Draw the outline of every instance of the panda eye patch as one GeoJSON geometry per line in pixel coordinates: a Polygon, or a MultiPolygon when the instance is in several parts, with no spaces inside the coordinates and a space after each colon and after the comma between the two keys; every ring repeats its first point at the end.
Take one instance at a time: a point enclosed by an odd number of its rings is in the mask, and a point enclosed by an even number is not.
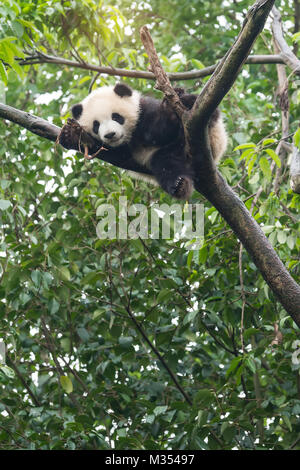
{"type": "Polygon", "coordinates": [[[93,131],[96,135],[98,133],[100,124],[98,120],[94,120],[93,123],[93,131]]]}
{"type": "Polygon", "coordinates": [[[117,113],[112,113],[112,120],[116,121],[117,122],[122,125],[125,121],[124,117],[117,113]]]}

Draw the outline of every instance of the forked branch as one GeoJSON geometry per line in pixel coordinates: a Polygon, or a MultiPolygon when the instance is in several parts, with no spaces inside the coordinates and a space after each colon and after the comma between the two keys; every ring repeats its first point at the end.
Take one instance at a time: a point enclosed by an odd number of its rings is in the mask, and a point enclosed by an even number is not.
{"type": "MultiPolygon", "coordinates": [[[[218,65],[215,71],[199,96],[191,112],[184,112],[182,116],[187,138],[189,139],[189,149],[195,170],[195,188],[207,198],[217,209],[231,227],[252,258],[265,280],[286,310],[292,317],[298,326],[300,326],[300,287],[288,272],[259,226],[242,202],[232,190],[215,167],[212,156],[208,137],[207,126],[210,116],[230,89],[237,77],[242,65],[245,61],[251,49],[256,38],[262,29],[273,5],[275,0],[258,0],[249,11],[241,31],[235,43],[218,65]]],[[[161,90],[166,86],[158,59],[153,58],[155,50],[150,41],[144,42],[147,48],[147,52],[151,61],[151,66],[161,90]]],[[[166,96],[172,103],[172,95],[167,84],[168,95],[166,96]]]]}

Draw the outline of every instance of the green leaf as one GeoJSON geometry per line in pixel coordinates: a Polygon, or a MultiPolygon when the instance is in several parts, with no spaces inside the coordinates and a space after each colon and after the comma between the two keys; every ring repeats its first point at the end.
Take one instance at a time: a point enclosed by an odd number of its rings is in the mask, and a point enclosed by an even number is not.
{"type": "Polygon", "coordinates": [[[133,337],[131,336],[127,337],[121,336],[118,340],[119,343],[121,347],[123,347],[125,349],[129,349],[131,346],[133,341],[133,337]]]}
{"type": "Polygon", "coordinates": [[[284,423],[287,427],[290,432],[292,432],[292,427],[290,419],[287,415],[283,415],[282,418],[282,419],[284,423]]]}
{"type": "Polygon", "coordinates": [[[266,138],[268,139],[264,139],[262,143],[263,148],[264,147],[271,144],[276,142],[276,139],[270,138],[266,138]]]}
{"type": "Polygon", "coordinates": [[[208,389],[201,389],[203,390],[199,390],[196,395],[194,400],[195,402],[195,404],[200,404],[198,405],[204,406],[214,401],[215,401],[215,397],[213,391],[212,391],[208,389]]]}
{"type": "Polygon", "coordinates": [[[162,302],[167,300],[168,299],[172,296],[171,290],[166,288],[166,289],[161,290],[157,297],[157,303],[162,303],[162,302]]]}
{"type": "Polygon", "coordinates": [[[292,41],[297,42],[299,42],[300,40],[300,32],[298,32],[292,35],[292,41]]]}
{"type": "Polygon", "coordinates": [[[93,314],[93,319],[95,319],[99,317],[100,316],[101,316],[106,313],[106,309],[98,309],[94,311],[93,314]]]}
{"type": "Polygon", "coordinates": [[[259,163],[261,170],[262,170],[264,175],[268,181],[270,181],[272,176],[272,174],[271,170],[270,165],[266,157],[262,157],[259,159],[259,163]]]}
{"type": "Polygon", "coordinates": [[[273,159],[279,169],[281,166],[281,161],[279,157],[274,150],[270,149],[264,149],[265,152],[273,159]]]}
{"type": "Polygon", "coordinates": [[[22,25],[32,30],[33,31],[37,31],[37,30],[34,24],[31,22],[21,18],[18,18],[16,21],[20,23],[22,25]]]}
{"type": "Polygon", "coordinates": [[[232,150],[235,151],[243,149],[254,148],[252,149],[256,148],[256,144],[251,142],[243,144],[237,146],[232,150]]]}
{"type": "Polygon", "coordinates": [[[200,70],[204,68],[205,67],[203,63],[197,59],[193,59],[195,58],[191,59],[191,62],[195,68],[200,70]]]}
{"type": "Polygon", "coordinates": [[[262,231],[266,234],[268,234],[272,232],[273,232],[274,228],[275,228],[274,225],[266,225],[261,227],[262,231]]]}
{"type": "Polygon", "coordinates": [[[60,376],[60,382],[62,387],[67,394],[69,394],[73,392],[73,386],[72,382],[68,376],[60,376]]]}
{"type": "Polygon", "coordinates": [[[153,412],[155,416],[158,416],[162,414],[165,414],[168,408],[168,406],[158,406],[154,408],[153,412]]]}
{"type": "Polygon", "coordinates": [[[246,366],[250,369],[252,373],[256,373],[256,365],[254,359],[251,357],[247,357],[245,361],[246,366]]]}
{"type": "Polygon", "coordinates": [[[2,371],[8,378],[13,379],[15,375],[15,374],[14,370],[9,367],[5,365],[1,365],[0,363],[0,371],[2,371]]]}
{"type": "Polygon", "coordinates": [[[53,315],[59,311],[60,306],[59,302],[55,301],[57,300],[53,298],[53,299],[50,300],[49,305],[49,310],[51,315],[53,315]]]}
{"type": "Polygon", "coordinates": [[[58,274],[60,279],[64,281],[70,281],[71,277],[71,275],[69,269],[65,266],[60,266],[62,267],[58,268],[58,274]]]}
{"type": "Polygon", "coordinates": [[[32,271],[31,276],[31,278],[36,287],[40,288],[42,281],[42,273],[38,270],[34,270],[36,271],[32,271]]]}
{"type": "Polygon", "coordinates": [[[8,77],[6,69],[4,65],[0,59],[0,77],[2,82],[6,85],[7,85],[8,81],[8,77]]]}
{"type": "Polygon", "coordinates": [[[295,133],[294,136],[293,140],[294,140],[295,145],[299,148],[300,148],[300,126],[295,133]]]}
{"type": "Polygon", "coordinates": [[[246,164],[250,161],[249,160],[254,156],[252,155],[256,155],[254,150],[251,148],[247,148],[249,149],[244,150],[241,155],[239,159],[239,161],[245,160],[246,164]]]}
{"type": "Polygon", "coordinates": [[[286,232],[282,231],[278,231],[277,229],[276,233],[278,242],[281,244],[285,244],[287,240],[287,236],[286,232]]]}
{"type": "Polygon", "coordinates": [[[77,333],[80,338],[83,342],[88,342],[90,338],[90,336],[88,332],[85,328],[81,327],[79,328],[77,328],[77,333]]]}
{"type": "Polygon", "coordinates": [[[292,250],[295,246],[295,238],[291,235],[287,237],[287,243],[288,247],[292,250]]]}
{"type": "Polygon", "coordinates": [[[238,356],[233,359],[232,360],[229,367],[226,372],[226,377],[227,377],[232,373],[238,369],[241,365],[243,361],[243,358],[238,356]]]}
{"type": "Polygon", "coordinates": [[[13,205],[11,203],[9,200],[6,200],[0,199],[0,210],[6,210],[13,205]]]}
{"type": "Polygon", "coordinates": [[[255,163],[256,163],[257,159],[257,154],[254,153],[252,157],[251,158],[250,162],[248,163],[248,167],[247,172],[248,170],[248,176],[250,176],[255,163]]]}

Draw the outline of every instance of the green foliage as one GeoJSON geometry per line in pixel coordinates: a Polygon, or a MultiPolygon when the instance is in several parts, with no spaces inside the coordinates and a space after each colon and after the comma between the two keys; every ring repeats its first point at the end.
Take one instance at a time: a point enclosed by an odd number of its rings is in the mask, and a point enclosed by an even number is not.
{"type": "MultiPolygon", "coordinates": [[[[180,241],[168,240],[99,240],[96,235],[97,207],[106,202],[117,206],[119,196],[125,196],[134,204],[172,203],[171,199],[160,190],[141,182],[133,181],[122,171],[98,161],[83,163],[82,156],[66,151],[7,121],[1,121],[0,214],[0,337],[8,347],[7,363],[0,366],[0,449],[7,449],[299,449],[299,364],[292,362],[296,337],[295,326],[269,290],[246,252],[242,255],[243,293],[240,284],[238,240],[214,208],[195,193],[192,202],[205,204],[205,240],[201,249],[189,252],[180,241]],[[273,346],[274,322],[278,322],[283,341],[273,346]],[[171,369],[191,403],[183,396],[164,364],[171,369]],[[241,314],[244,308],[243,347],[241,341],[241,314]]],[[[113,2],[90,0],[79,1],[6,0],[0,6],[0,75],[5,84],[6,103],[62,125],[71,105],[85,96],[93,75],[83,70],[46,64],[21,67],[18,61],[25,51],[36,50],[67,57],[78,54],[84,61],[117,67],[147,69],[147,60],[139,39],[139,27],[148,24],[167,71],[180,71],[210,65],[224,54],[236,36],[249,2],[213,2],[185,1],[113,2]]],[[[250,209],[259,187],[263,189],[253,209],[254,216],[295,278],[299,279],[300,226],[298,216],[300,198],[289,190],[287,165],[284,161],[279,194],[273,191],[274,173],[282,165],[275,150],[281,135],[280,114],[273,98],[277,85],[275,65],[246,66],[222,105],[231,141],[219,169],[250,209]]],[[[299,93],[296,82],[290,81],[291,118],[290,133],[296,132],[299,119],[299,93]]],[[[255,44],[255,53],[265,53],[271,37],[268,28],[255,44]]],[[[153,92],[152,85],[144,80],[126,80],[139,90],[153,92]]],[[[184,84],[191,90],[200,91],[202,82],[184,84]]],[[[285,5],[285,20],[293,20],[293,10],[285,5]]],[[[97,85],[113,82],[105,76],[97,78],[97,85]]],[[[294,142],[299,145],[299,131],[294,142]]]]}

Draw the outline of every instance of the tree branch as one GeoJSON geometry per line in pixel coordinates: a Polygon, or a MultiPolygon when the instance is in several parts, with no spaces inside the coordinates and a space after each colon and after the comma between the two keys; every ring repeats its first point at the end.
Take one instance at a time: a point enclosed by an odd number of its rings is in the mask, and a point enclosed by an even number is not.
{"type": "MultiPolygon", "coordinates": [[[[68,67],[93,71],[113,76],[127,77],[132,78],[144,78],[150,80],[155,80],[156,78],[153,72],[147,71],[129,70],[111,67],[99,66],[91,64],[73,61],[60,57],[48,55],[40,52],[36,52],[35,55],[27,56],[26,58],[19,61],[19,65],[29,65],[45,63],[60,65],[64,65],[68,67]]],[[[216,68],[217,64],[198,70],[194,70],[186,72],[166,73],[170,81],[186,80],[203,78],[212,74],[216,68]]],[[[270,64],[285,63],[284,58],[280,55],[251,55],[246,61],[247,64],[270,64]]]]}
{"type": "Polygon", "coordinates": [[[252,258],[267,283],[286,310],[292,317],[298,326],[300,326],[300,287],[288,272],[259,226],[239,199],[211,163],[212,159],[206,126],[209,117],[233,84],[243,63],[253,44],[256,37],[262,29],[274,2],[270,0],[262,0],[256,2],[249,11],[242,30],[235,43],[218,66],[212,77],[207,83],[195,104],[191,114],[188,118],[187,125],[191,140],[190,147],[194,150],[195,171],[196,169],[195,188],[206,197],[217,209],[233,230],[252,258]]]}
{"type": "MultiPolygon", "coordinates": [[[[55,125],[39,117],[4,104],[0,103],[0,117],[6,120],[13,122],[39,136],[47,139],[53,142],[56,142],[61,133],[62,129],[55,125]]],[[[104,151],[99,154],[97,158],[124,169],[132,171],[151,174],[147,169],[143,168],[132,159],[128,160],[124,160],[121,165],[118,158],[115,158],[113,153],[104,151]]],[[[67,149],[72,149],[84,154],[84,145],[88,146],[90,154],[97,152],[101,147],[97,141],[81,129],[81,135],[80,144],[76,143],[72,146],[65,144],[60,139],[60,144],[67,149]]]]}
{"type": "Polygon", "coordinates": [[[257,37],[263,28],[266,20],[273,5],[275,0],[258,0],[250,9],[246,17],[242,28],[235,42],[224,57],[217,66],[212,76],[203,89],[194,105],[190,116],[188,116],[185,123],[192,139],[194,138],[198,141],[197,137],[199,127],[206,126],[211,115],[231,88],[237,77],[242,66],[245,62],[257,37]]]}
{"type": "Polygon", "coordinates": [[[286,310],[292,317],[297,325],[300,327],[300,287],[288,272],[268,240],[257,223],[252,217],[243,203],[228,185],[218,171],[215,181],[208,182],[205,174],[199,179],[203,182],[195,188],[207,197],[207,198],[216,208],[233,230],[251,257],[267,283],[275,295],[286,310]]]}
{"type": "Polygon", "coordinates": [[[180,118],[186,110],[178,95],[173,88],[167,75],[160,63],[154,44],[148,29],[146,26],[143,26],[140,31],[140,36],[146,51],[148,55],[151,66],[151,69],[154,74],[156,78],[156,83],[155,88],[156,88],[163,92],[165,96],[180,118]]]}
{"type": "Polygon", "coordinates": [[[14,371],[20,380],[22,384],[27,391],[31,398],[35,406],[39,407],[42,405],[41,404],[31,389],[29,385],[24,378],[22,374],[17,366],[13,361],[10,356],[11,355],[6,354],[6,359],[8,364],[14,371]]]}
{"type": "Polygon", "coordinates": [[[280,11],[274,6],[272,10],[273,15],[274,19],[273,20],[272,27],[273,35],[279,50],[280,50],[281,54],[280,54],[284,61],[286,65],[288,65],[297,76],[300,76],[300,61],[292,51],[285,40],[283,34],[280,11]]]}
{"type": "MultiPolygon", "coordinates": [[[[276,65],[279,85],[276,93],[281,111],[281,116],[282,138],[285,139],[289,134],[289,120],[290,114],[289,110],[290,104],[289,105],[288,87],[288,81],[286,73],[286,67],[280,63],[276,65]]],[[[279,191],[281,177],[284,166],[284,159],[289,152],[284,146],[281,139],[276,149],[276,150],[281,162],[281,167],[276,167],[276,174],[273,187],[276,195],[279,191]]],[[[274,51],[279,52],[278,45],[274,36],[273,35],[274,51]]]]}
{"type": "Polygon", "coordinates": [[[59,127],[43,119],[31,114],[27,112],[22,111],[7,105],[0,103],[0,117],[7,120],[15,123],[37,135],[45,138],[49,140],[54,142],[56,141],[60,131],[59,127]]]}
{"type": "MultiPolygon", "coordinates": [[[[183,113],[183,121],[189,142],[189,148],[195,169],[194,187],[207,198],[216,208],[234,231],[241,242],[253,259],[265,280],[281,303],[300,328],[300,287],[288,272],[259,226],[249,213],[245,206],[225,181],[216,168],[212,157],[209,140],[207,124],[212,113],[232,86],[256,38],[262,29],[275,0],[258,0],[249,11],[241,31],[235,43],[218,65],[213,75],[204,88],[191,111],[183,113]]],[[[158,82],[162,76],[159,70],[162,65],[157,65],[154,70],[158,82]]],[[[161,83],[162,90],[165,84],[161,83]]]]}

